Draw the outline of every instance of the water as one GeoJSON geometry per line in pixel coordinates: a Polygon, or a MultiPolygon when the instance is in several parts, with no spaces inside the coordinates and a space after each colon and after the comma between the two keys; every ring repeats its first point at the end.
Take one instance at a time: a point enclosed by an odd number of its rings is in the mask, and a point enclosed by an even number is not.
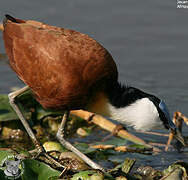
{"type": "MultiPolygon", "coordinates": [[[[176,9],[176,1],[167,0],[163,1],[151,1],[147,0],[143,2],[132,0],[94,0],[96,1],[80,0],[75,1],[71,0],[52,1],[50,0],[41,1],[43,0],[34,1],[24,0],[8,0],[0,2],[0,17],[7,13],[19,18],[28,19],[33,19],[55,25],[76,30],[89,35],[100,42],[103,46],[109,50],[116,62],[119,70],[119,80],[129,85],[137,87],[157,95],[165,100],[168,105],[171,112],[178,110],[188,116],[188,94],[187,90],[188,86],[187,80],[188,74],[187,70],[188,64],[188,50],[187,52],[188,43],[187,39],[188,35],[188,22],[187,24],[188,13],[188,9],[176,9]]],[[[0,93],[6,93],[10,92],[10,88],[14,86],[23,87],[22,82],[18,80],[16,76],[4,62],[0,62],[0,93]]],[[[174,159],[185,159],[186,154],[173,154],[174,159]]],[[[0,52],[4,54],[4,49],[2,39],[2,34],[0,34],[0,52]]],[[[188,131],[185,127],[184,132],[188,134],[188,131]]],[[[167,159],[172,157],[165,155],[167,159]]],[[[164,138],[163,142],[167,141],[164,138]]]]}

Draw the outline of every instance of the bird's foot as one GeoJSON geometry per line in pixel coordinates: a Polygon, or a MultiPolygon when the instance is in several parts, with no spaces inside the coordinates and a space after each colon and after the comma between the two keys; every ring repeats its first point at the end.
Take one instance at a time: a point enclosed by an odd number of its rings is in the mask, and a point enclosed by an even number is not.
{"type": "Polygon", "coordinates": [[[31,151],[30,152],[31,155],[33,159],[37,159],[41,160],[50,165],[54,167],[54,168],[63,169],[67,167],[63,166],[59,161],[58,163],[58,159],[50,154],[52,153],[50,152],[46,152],[44,148],[40,145],[38,143],[35,147],[37,148],[31,151]]]}

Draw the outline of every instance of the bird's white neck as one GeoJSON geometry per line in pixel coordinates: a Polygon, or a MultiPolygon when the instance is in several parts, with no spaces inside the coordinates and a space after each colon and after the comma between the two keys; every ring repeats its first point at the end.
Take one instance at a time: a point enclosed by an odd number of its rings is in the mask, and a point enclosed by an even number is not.
{"type": "Polygon", "coordinates": [[[93,100],[93,101],[88,108],[89,111],[94,112],[118,121],[123,124],[130,126],[137,130],[147,131],[153,129],[155,129],[163,127],[163,122],[159,119],[159,115],[157,109],[153,103],[152,101],[147,98],[138,99],[133,103],[127,106],[121,107],[117,107],[111,104],[109,100],[103,93],[99,93],[93,100]]]}

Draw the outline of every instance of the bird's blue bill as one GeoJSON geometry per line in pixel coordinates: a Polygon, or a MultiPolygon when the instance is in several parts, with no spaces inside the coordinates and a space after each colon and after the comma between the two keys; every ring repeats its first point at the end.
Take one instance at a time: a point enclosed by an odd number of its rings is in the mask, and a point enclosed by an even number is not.
{"type": "Polygon", "coordinates": [[[170,116],[170,114],[166,105],[164,102],[164,101],[161,100],[160,105],[159,103],[159,108],[162,110],[165,115],[166,119],[167,117],[168,123],[169,128],[175,130],[176,128],[176,127],[172,120],[170,116]]]}

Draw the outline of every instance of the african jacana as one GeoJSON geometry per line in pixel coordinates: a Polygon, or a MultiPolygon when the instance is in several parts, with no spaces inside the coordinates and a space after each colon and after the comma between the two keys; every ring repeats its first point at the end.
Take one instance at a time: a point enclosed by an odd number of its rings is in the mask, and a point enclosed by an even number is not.
{"type": "Polygon", "coordinates": [[[36,99],[43,107],[58,110],[66,110],[60,129],[57,134],[59,141],[69,149],[76,153],[94,168],[102,168],[90,160],[76,149],[68,142],[64,139],[62,131],[70,110],[80,109],[84,109],[107,116],[124,124],[130,125],[139,130],[148,130],[162,126],[173,131],[177,138],[183,142],[182,138],[171,119],[167,108],[164,102],[155,96],[144,92],[136,88],[132,87],[122,86],[118,81],[118,73],[116,65],[112,57],[108,51],[96,41],[87,35],[71,30],[48,25],[35,21],[16,19],[6,14],[4,21],[4,30],[3,35],[6,52],[9,58],[11,67],[17,74],[20,79],[28,86],[18,91],[9,94],[10,102],[12,106],[17,113],[34,143],[40,146],[31,129],[21,113],[15,101],[15,97],[29,88],[31,89],[36,99]]]}

